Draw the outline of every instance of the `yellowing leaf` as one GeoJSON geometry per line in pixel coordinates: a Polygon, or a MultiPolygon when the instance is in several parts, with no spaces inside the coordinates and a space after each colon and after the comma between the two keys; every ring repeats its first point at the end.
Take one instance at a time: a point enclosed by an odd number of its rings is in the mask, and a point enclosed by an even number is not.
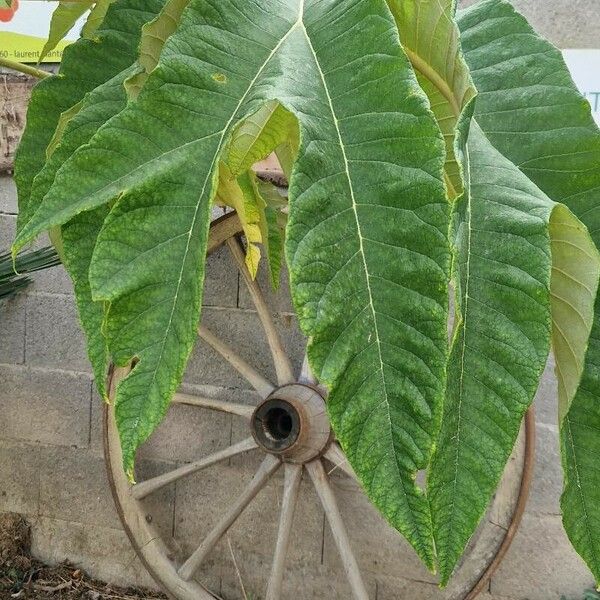
{"type": "Polygon", "coordinates": [[[225,163],[221,163],[219,170],[219,182],[216,195],[216,202],[235,209],[241,224],[247,242],[246,261],[247,266],[253,279],[256,277],[261,254],[260,250],[257,245],[262,242],[261,228],[260,224],[261,214],[258,203],[259,199],[255,192],[250,173],[246,173],[237,178],[233,175],[225,163]]]}

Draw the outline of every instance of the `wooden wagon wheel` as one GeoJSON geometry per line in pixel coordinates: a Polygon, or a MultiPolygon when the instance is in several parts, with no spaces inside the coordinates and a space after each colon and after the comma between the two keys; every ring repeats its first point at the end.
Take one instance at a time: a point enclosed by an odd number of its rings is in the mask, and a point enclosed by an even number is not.
{"type": "MultiPolygon", "coordinates": [[[[273,384],[204,326],[199,326],[199,336],[243,376],[260,395],[262,400],[257,407],[178,393],[173,401],[204,409],[224,412],[244,420],[248,428],[247,438],[227,448],[147,480],[131,485],[123,473],[121,452],[112,406],[105,406],[104,425],[104,450],[111,488],[118,513],[134,548],[150,574],[169,595],[178,600],[213,600],[218,597],[196,580],[195,574],[216,545],[279,468],[284,472],[283,491],[277,536],[265,600],[281,599],[287,550],[294,536],[293,519],[301,481],[305,473],[312,482],[325,512],[354,600],[368,600],[369,596],[331,485],[329,473],[332,464],[351,478],[356,478],[340,447],[333,439],[325,409],[326,394],[312,375],[305,359],[301,374],[295,375],[258,284],[251,279],[244,262],[244,251],[239,238],[240,223],[233,212],[212,222],[208,253],[224,245],[229,248],[247,286],[264,329],[276,369],[277,383],[273,384]],[[226,507],[219,507],[222,517],[192,554],[180,561],[148,520],[144,500],[167,485],[243,453],[263,452],[264,459],[248,486],[226,507]]],[[[505,505],[510,504],[511,525],[498,537],[479,533],[450,588],[439,592],[439,598],[472,600],[483,589],[509,546],[522,515],[530,482],[533,453],[533,420],[531,412],[525,422],[523,449],[515,459],[519,465],[513,476],[505,477],[497,495],[505,505]]],[[[114,369],[111,374],[109,384],[111,398],[119,380],[125,376],[129,369],[114,369]]],[[[340,598],[348,596],[340,591],[340,598]]]]}

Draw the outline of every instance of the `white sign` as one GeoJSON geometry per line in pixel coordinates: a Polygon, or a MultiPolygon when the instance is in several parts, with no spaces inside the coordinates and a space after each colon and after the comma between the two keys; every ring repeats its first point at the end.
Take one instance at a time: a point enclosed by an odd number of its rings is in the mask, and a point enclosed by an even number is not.
{"type": "Polygon", "coordinates": [[[563,55],[575,83],[581,92],[589,102],[596,122],[600,125],[600,49],[569,49],[563,51],[563,55]]]}
{"type": "MultiPolygon", "coordinates": [[[[0,56],[23,63],[37,63],[42,49],[47,39],[51,17],[58,3],[54,1],[36,0],[20,0],[9,20],[0,22],[0,56]]],[[[64,48],[70,43],[78,39],[81,28],[85,20],[84,16],[71,30],[52,52],[45,58],[44,62],[60,62],[64,48]]]]}

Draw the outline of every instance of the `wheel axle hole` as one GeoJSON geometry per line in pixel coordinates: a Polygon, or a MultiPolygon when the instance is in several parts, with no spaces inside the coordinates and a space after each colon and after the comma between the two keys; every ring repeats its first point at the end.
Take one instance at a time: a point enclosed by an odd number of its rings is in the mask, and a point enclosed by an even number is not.
{"type": "Polygon", "coordinates": [[[300,419],[297,411],[289,402],[275,398],[270,398],[258,407],[254,414],[252,428],[254,437],[262,447],[271,452],[281,452],[291,447],[297,440],[300,430],[300,419]]]}
{"type": "Polygon", "coordinates": [[[284,440],[288,438],[292,432],[293,422],[291,415],[284,408],[278,407],[274,407],[268,411],[263,422],[264,431],[267,436],[276,441],[284,440]]]}

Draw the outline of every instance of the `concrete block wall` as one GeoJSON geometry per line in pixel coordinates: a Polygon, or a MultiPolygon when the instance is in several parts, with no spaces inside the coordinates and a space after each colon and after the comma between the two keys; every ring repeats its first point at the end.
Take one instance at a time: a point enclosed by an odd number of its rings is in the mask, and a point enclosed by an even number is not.
{"type": "MultiPolygon", "coordinates": [[[[33,525],[33,552],[48,563],[69,560],[98,577],[120,584],[153,585],[130,545],[114,509],[104,469],[101,424],[103,406],[94,388],[68,277],[60,267],[35,275],[33,286],[0,306],[0,510],[24,513],[33,525]]],[[[576,599],[592,582],[591,574],[571,548],[562,529],[558,503],[562,481],[558,454],[555,382],[550,364],[536,400],[537,456],[532,492],[522,525],[507,556],[482,598],[486,600],[558,600],[562,594],[576,599]]],[[[402,540],[389,532],[355,486],[342,477],[335,479],[335,489],[372,596],[378,600],[443,598],[434,582],[402,540]]],[[[183,554],[190,551],[217,517],[207,498],[220,507],[227,505],[250,478],[259,458],[249,454],[166,488],[149,500],[148,513],[165,539],[176,538],[183,554]]],[[[240,579],[249,597],[261,598],[275,535],[275,516],[281,497],[277,479],[263,491],[204,568],[204,581],[227,600],[242,598],[240,579]]],[[[350,597],[323,512],[309,485],[304,481],[284,598],[339,599],[350,597]]],[[[138,479],[143,480],[226,446],[246,435],[241,423],[230,417],[177,405],[140,453],[138,479]]],[[[220,250],[209,259],[204,312],[205,324],[220,332],[251,363],[271,376],[273,370],[252,303],[227,253],[220,250]]],[[[515,4],[553,41],[561,47],[592,47],[600,44],[600,29],[596,0],[515,0],[515,4]]],[[[256,395],[211,350],[199,345],[192,355],[183,389],[255,403],[256,395]]],[[[281,295],[268,294],[279,327],[297,367],[302,359],[303,341],[296,328],[284,282],[281,295]]],[[[14,184],[9,176],[0,177],[0,249],[8,247],[13,239],[17,208],[14,184]]],[[[501,515],[489,516],[499,530],[507,526],[501,515]]]]}

